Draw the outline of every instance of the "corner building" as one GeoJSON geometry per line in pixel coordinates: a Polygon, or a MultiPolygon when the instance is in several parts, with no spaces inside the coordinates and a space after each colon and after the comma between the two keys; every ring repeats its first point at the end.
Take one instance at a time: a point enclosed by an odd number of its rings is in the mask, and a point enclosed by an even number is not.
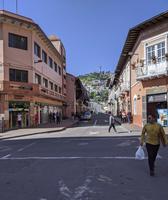
{"type": "MultiPolygon", "coordinates": [[[[147,116],[152,113],[156,118],[158,122],[164,126],[168,126],[168,12],[164,12],[130,29],[127,36],[122,52],[120,56],[118,64],[115,71],[115,79],[113,83],[113,88],[121,88],[122,91],[123,88],[120,80],[124,80],[123,73],[125,70],[129,69],[129,79],[128,77],[129,85],[128,90],[130,91],[128,96],[131,100],[128,105],[131,105],[128,108],[131,112],[133,119],[133,123],[142,126],[147,122],[147,116]]],[[[121,101],[123,105],[124,96],[122,94],[121,101]]],[[[115,92],[117,95],[117,90],[115,92]]]]}
{"type": "Polygon", "coordinates": [[[22,114],[22,127],[32,127],[44,123],[48,123],[49,117],[49,113],[59,112],[62,116],[65,108],[66,92],[66,60],[65,49],[60,39],[53,35],[48,38],[40,27],[32,19],[5,11],[0,11],[0,116],[1,120],[4,119],[4,128],[9,129],[17,127],[17,116],[18,112],[22,114]]]}

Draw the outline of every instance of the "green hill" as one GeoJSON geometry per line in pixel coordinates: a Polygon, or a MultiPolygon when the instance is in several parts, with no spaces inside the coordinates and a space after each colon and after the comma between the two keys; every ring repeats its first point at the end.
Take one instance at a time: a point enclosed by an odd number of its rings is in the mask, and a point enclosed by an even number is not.
{"type": "Polygon", "coordinates": [[[109,73],[111,72],[104,72],[104,71],[100,73],[99,72],[95,72],[83,75],[80,75],[79,78],[82,82],[83,84],[86,88],[89,93],[90,99],[96,102],[101,103],[105,103],[108,99],[108,88],[107,90],[106,85],[107,81],[111,74],[109,73]]]}

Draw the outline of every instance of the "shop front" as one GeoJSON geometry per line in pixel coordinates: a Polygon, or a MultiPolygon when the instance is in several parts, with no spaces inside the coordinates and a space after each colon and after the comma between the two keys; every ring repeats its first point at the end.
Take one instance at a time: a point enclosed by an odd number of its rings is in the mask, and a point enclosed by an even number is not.
{"type": "Polygon", "coordinates": [[[167,93],[164,93],[160,94],[155,94],[147,95],[147,116],[151,114],[157,118],[157,122],[161,124],[163,126],[168,126],[168,106],[167,93]]]}
{"type": "Polygon", "coordinates": [[[21,116],[21,127],[29,127],[30,125],[30,102],[20,101],[10,101],[9,104],[9,127],[10,129],[17,128],[18,126],[18,114],[22,115],[21,116]]]}
{"type": "Polygon", "coordinates": [[[62,106],[56,105],[47,104],[47,103],[36,102],[34,105],[34,118],[35,124],[36,126],[40,124],[45,124],[53,121],[52,117],[53,115],[53,113],[58,113],[56,112],[60,113],[61,116],[62,114],[62,106]]]}

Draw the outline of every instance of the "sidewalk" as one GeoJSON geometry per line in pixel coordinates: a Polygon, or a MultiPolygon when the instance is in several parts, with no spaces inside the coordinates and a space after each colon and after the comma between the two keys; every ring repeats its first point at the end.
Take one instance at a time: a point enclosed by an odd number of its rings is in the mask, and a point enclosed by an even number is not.
{"type": "MultiPolygon", "coordinates": [[[[142,131],[142,127],[137,126],[137,125],[127,123],[123,123],[121,124],[123,128],[127,130],[129,132],[137,133],[141,133],[142,131]]],[[[168,127],[163,127],[166,134],[168,134],[168,127]]]]}
{"type": "Polygon", "coordinates": [[[68,119],[62,121],[61,124],[57,125],[56,123],[46,124],[40,125],[39,127],[31,128],[26,128],[13,130],[7,131],[3,133],[0,133],[0,140],[4,139],[15,138],[24,136],[28,136],[38,134],[48,133],[57,132],[65,130],[65,129],[70,127],[78,122],[78,120],[74,120],[68,119]]]}

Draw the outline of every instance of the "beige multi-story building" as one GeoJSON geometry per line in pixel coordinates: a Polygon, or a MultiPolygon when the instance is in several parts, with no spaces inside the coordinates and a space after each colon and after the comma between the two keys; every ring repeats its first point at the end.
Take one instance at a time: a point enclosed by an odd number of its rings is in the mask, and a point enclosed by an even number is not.
{"type": "Polygon", "coordinates": [[[0,114],[1,120],[4,119],[4,125],[5,129],[13,128],[17,127],[17,117],[19,112],[22,117],[22,127],[32,126],[48,122],[49,115],[55,112],[59,112],[62,116],[64,111],[66,98],[66,60],[65,49],[60,39],[53,35],[48,38],[41,28],[32,19],[9,12],[5,11],[0,11],[0,101],[0,114]]]}
{"type": "Polygon", "coordinates": [[[132,115],[133,119],[133,123],[140,126],[144,125],[147,121],[147,117],[150,113],[155,116],[158,122],[165,126],[168,126],[168,58],[168,12],[164,12],[136,26],[129,30],[126,40],[115,71],[115,78],[111,86],[115,94],[115,99],[117,102],[117,108],[118,112],[123,110],[130,111],[132,115]]]}

